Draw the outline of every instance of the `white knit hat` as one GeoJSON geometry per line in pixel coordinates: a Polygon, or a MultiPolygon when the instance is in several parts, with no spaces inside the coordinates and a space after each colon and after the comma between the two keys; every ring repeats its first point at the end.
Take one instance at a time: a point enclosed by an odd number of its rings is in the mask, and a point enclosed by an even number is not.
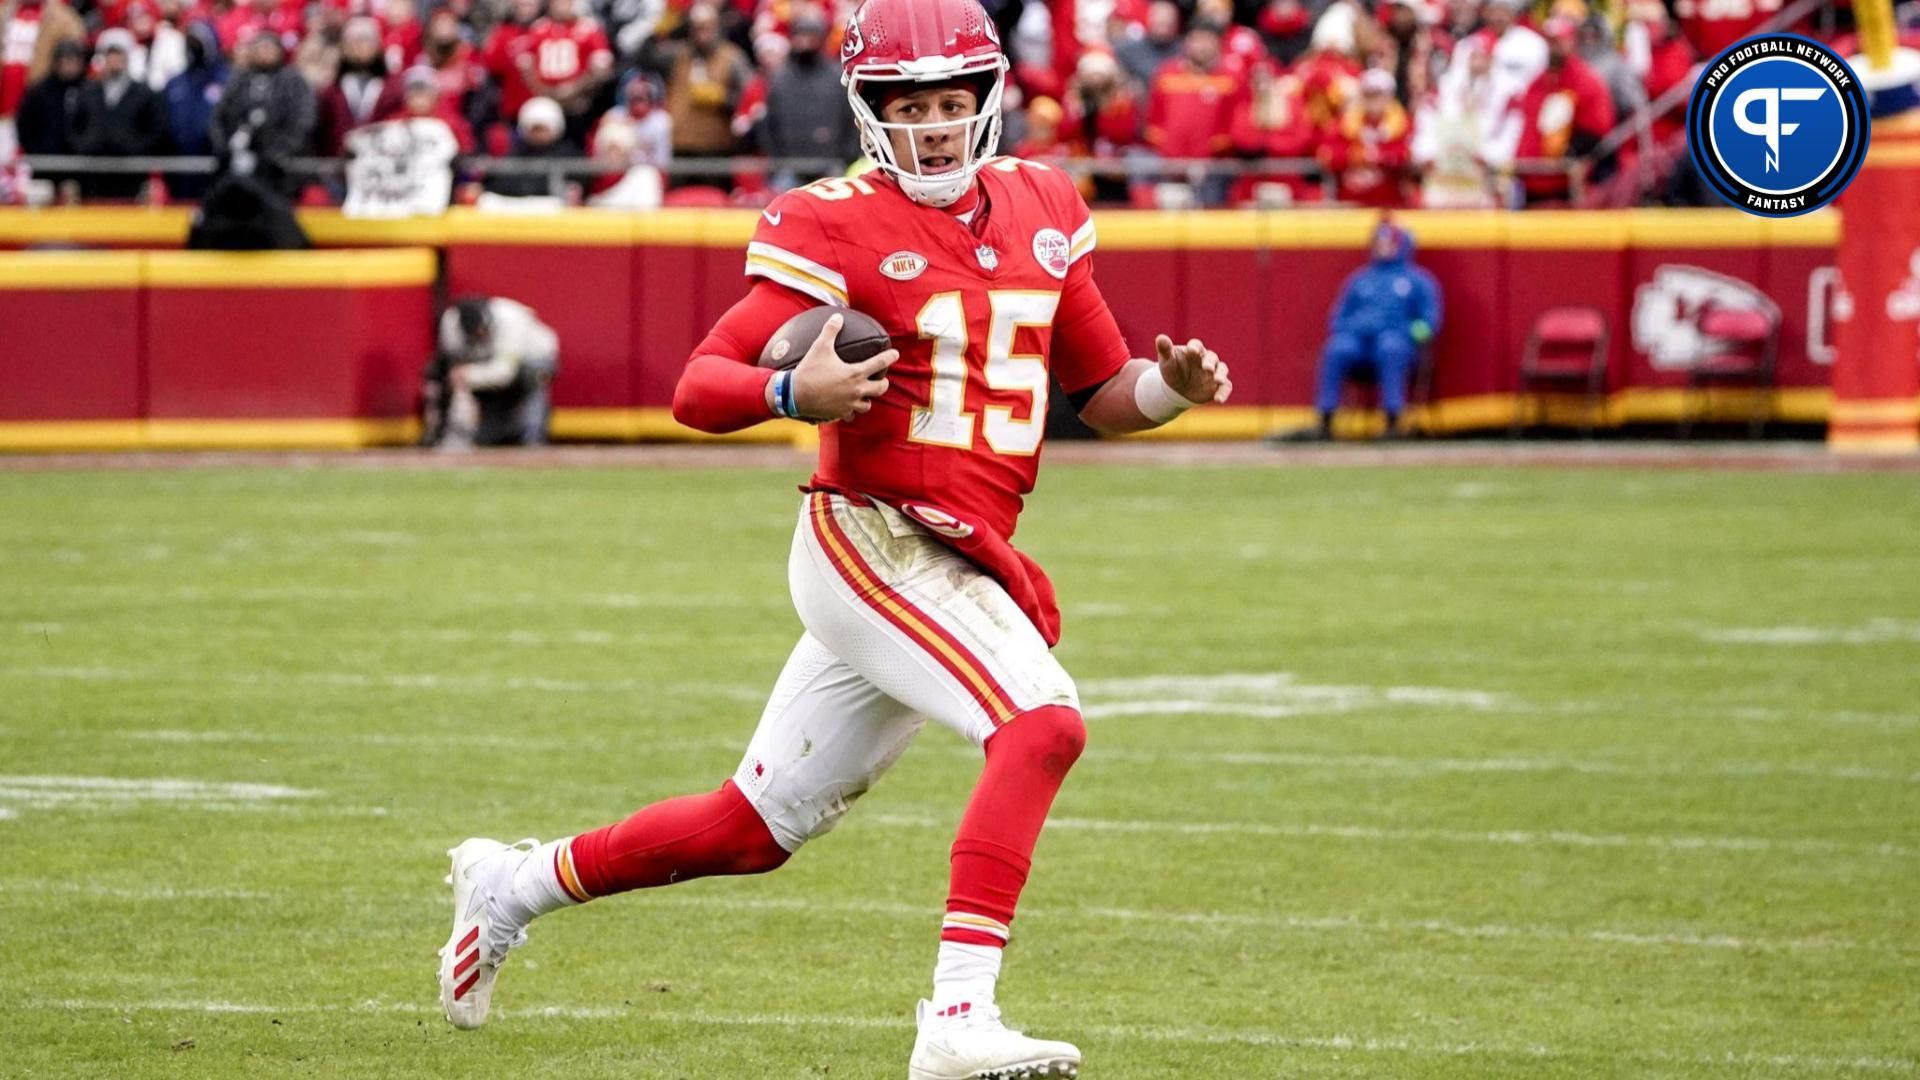
{"type": "Polygon", "coordinates": [[[534,127],[543,126],[555,129],[563,129],[565,124],[564,115],[560,104],[549,97],[533,97],[522,105],[517,115],[516,122],[518,130],[524,135],[534,127]]]}

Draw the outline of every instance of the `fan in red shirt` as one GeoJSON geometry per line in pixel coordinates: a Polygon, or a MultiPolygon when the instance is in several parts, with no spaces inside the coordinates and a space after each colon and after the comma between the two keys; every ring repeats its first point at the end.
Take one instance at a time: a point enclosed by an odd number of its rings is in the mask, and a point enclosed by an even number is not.
{"type": "Polygon", "coordinates": [[[540,18],[542,0],[510,0],[506,19],[497,25],[485,42],[481,63],[500,89],[499,114],[510,127],[521,107],[536,94],[529,86],[519,64],[519,57],[530,47],[534,27],[540,18]]]}
{"type": "Polygon", "coordinates": [[[1675,0],[1674,11],[1683,34],[1701,55],[1711,57],[1739,40],[1756,32],[1761,25],[1780,12],[1785,0],[1675,0]]]}
{"type": "Polygon", "coordinates": [[[444,102],[465,117],[470,98],[484,83],[485,75],[475,50],[463,37],[459,18],[450,8],[442,7],[435,10],[426,25],[422,41],[419,63],[431,69],[435,75],[444,102]]]}
{"type": "MultiPolygon", "coordinates": [[[[1081,55],[1073,78],[1068,83],[1060,134],[1073,155],[1105,161],[1119,161],[1142,140],[1142,105],[1133,83],[1123,78],[1121,68],[1112,53],[1103,49],[1090,49],[1081,55]]],[[[1129,182],[1125,175],[1096,174],[1087,179],[1096,201],[1125,202],[1128,197],[1129,182]]]]}
{"type": "Polygon", "coordinates": [[[389,69],[401,73],[411,66],[420,54],[423,33],[413,0],[387,0],[381,16],[383,50],[389,69]]]}
{"type": "Polygon", "coordinates": [[[612,74],[614,57],[608,40],[597,19],[579,13],[579,0],[549,0],[547,17],[535,23],[524,50],[514,58],[525,84],[538,95],[550,97],[561,104],[569,122],[569,132],[579,138],[585,134],[586,114],[596,91],[612,74]]]}
{"type": "MultiPolygon", "coordinates": [[[[1232,121],[1248,91],[1241,65],[1223,58],[1220,27],[1197,21],[1184,36],[1181,55],[1165,62],[1156,74],[1149,95],[1146,143],[1167,158],[1202,158],[1231,156],[1233,149],[1232,121]]],[[[1224,200],[1224,183],[1218,191],[1202,193],[1203,201],[1213,204],[1224,200]]]]}
{"type": "MultiPolygon", "coordinates": [[[[1542,30],[1548,41],[1548,66],[1514,103],[1521,122],[1516,159],[1571,159],[1591,150],[1615,124],[1615,110],[1611,94],[1601,78],[1574,53],[1577,24],[1568,17],[1551,18],[1542,30]]],[[[1528,203],[1560,201],[1568,198],[1570,183],[1567,172],[1521,173],[1522,191],[1528,203]]]]}
{"type": "MultiPolygon", "coordinates": [[[[1627,6],[1629,21],[1623,33],[1623,49],[1630,65],[1643,79],[1648,101],[1654,101],[1692,77],[1696,54],[1686,38],[1678,32],[1661,0],[1635,0],[1627,6]]],[[[1654,118],[1653,131],[1656,139],[1663,142],[1676,138],[1685,128],[1685,102],[1682,98],[1668,111],[1654,118]]]]}
{"type": "Polygon", "coordinates": [[[716,791],[659,802],[609,827],[526,849],[473,838],[452,852],[456,916],[441,965],[442,1002],[458,1027],[484,1023],[499,962],[535,916],[600,896],[711,875],[767,872],[835,824],[930,720],[983,747],[985,762],[951,850],[949,891],[930,1000],[922,1003],[908,1078],[1074,1074],[1081,1055],[1071,1044],[1025,1037],[1001,1024],[995,998],[1000,963],[1042,824],[1086,737],[1072,681],[1049,650],[1059,625],[1046,576],[1008,543],[1038,470],[1050,382],[1057,380],[1090,426],[1107,431],[1145,430],[1232,391],[1225,365],[1199,341],[1156,340],[1157,359],[1133,359],[1093,278],[1094,222],[1069,178],[1054,168],[996,154],[1008,62],[978,0],[867,0],[849,24],[841,52],[847,92],[873,173],[818,181],[779,196],[762,215],[745,256],[752,291],[721,318],[686,367],[675,395],[675,416],[704,432],[736,431],[782,415],[820,423],[820,460],[801,502],[788,569],[793,602],[805,627],[736,773],[716,791]],[[780,326],[819,305],[852,308],[881,323],[894,347],[851,365],[834,353],[838,314],[806,345],[796,366],[775,372],[754,362],[780,326]]]}
{"type": "MultiPolygon", "coordinates": [[[[1293,69],[1292,74],[1300,80],[1310,121],[1318,131],[1328,129],[1342,113],[1355,94],[1362,69],[1352,52],[1351,31],[1323,30],[1316,28],[1311,49],[1293,69]]],[[[1331,26],[1330,20],[1323,20],[1323,25],[1331,26]]]]}
{"type": "MultiPolygon", "coordinates": [[[[1256,158],[1301,159],[1315,156],[1320,136],[1309,117],[1304,87],[1298,76],[1277,73],[1268,63],[1254,67],[1250,92],[1236,111],[1231,130],[1238,152],[1256,158]]],[[[1285,193],[1278,197],[1295,202],[1313,199],[1319,185],[1305,172],[1271,173],[1249,173],[1236,181],[1232,201],[1237,205],[1263,200],[1263,192],[1277,187],[1285,193]]]]}
{"type": "Polygon", "coordinates": [[[1371,68],[1360,77],[1358,97],[1323,134],[1317,155],[1328,170],[1337,175],[1339,199],[1368,206],[1393,207],[1405,204],[1410,186],[1408,172],[1412,134],[1410,116],[1395,98],[1395,79],[1389,71],[1371,68]]]}
{"type": "Polygon", "coordinates": [[[324,153],[335,156],[345,153],[347,135],[359,127],[389,119],[405,106],[401,80],[389,70],[383,53],[380,24],[370,16],[358,16],[348,21],[341,34],[340,61],[335,80],[318,94],[315,144],[324,153]]]}
{"type": "Polygon", "coordinates": [[[440,80],[432,68],[420,64],[405,72],[402,79],[404,91],[402,108],[391,119],[438,119],[447,125],[461,154],[472,154],[476,148],[474,134],[470,125],[455,103],[442,93],[440,80]]]}
{"type": "Polygon", "coordinates": [[[231,57],[241,43],[248,41],[261,31],[270,31],[280,38],[283,48],[290,50],[299,39],[304,29],[302,14],[297,8],[290,9],[278,0],[243,0],[214,21],[214,28],[223,50],[231,57]]]}

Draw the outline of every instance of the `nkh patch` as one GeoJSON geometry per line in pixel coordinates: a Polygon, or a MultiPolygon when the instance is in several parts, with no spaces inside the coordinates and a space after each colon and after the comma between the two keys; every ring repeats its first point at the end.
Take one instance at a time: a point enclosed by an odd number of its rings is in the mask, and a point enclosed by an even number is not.
{"type": "Polygon", "coordinates": [[[888,255],[881,263],[879,269],[883,275],[897,281],[908,281],[918,277],[926,270],[929,264],[927,258],[917,252],[902,250],[888,255]]]}

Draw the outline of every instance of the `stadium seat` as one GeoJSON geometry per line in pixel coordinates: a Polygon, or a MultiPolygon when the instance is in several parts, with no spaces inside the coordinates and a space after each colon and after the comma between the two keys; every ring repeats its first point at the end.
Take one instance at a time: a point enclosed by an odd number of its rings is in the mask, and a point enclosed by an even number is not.
{"type": "Polygon", "coordinates": [[[1558,306],[1543,310],[1536,316],[1527,340],[1518,375],[1517,399],[1509,434],[1516,438],[1524,428],[1529,405],[1537,405],[1541,388],[1562,391],[1576,386],[1584,390],[1581,435],[1591,437],[1594,414],[1601,404],[1605,390],[1606,359],[1610,335],[1606,315],[1598,308],[1587,306],[1558,306]]]}
{"type": "Polygon", "coordinates": [[[1709,308],[1701,314],[1699,326],[1704,344],[1688,371],[1689,394],[1683,406],[1680,433],[1683,438],[1690,434],[1696,416],[1695,399],[1715,386],[1748,386],[1755,390],[1749,416],[1749,434],[1758,439],[1771,412],[1780,323],[1776,313],[1752,308],[1709,308]]]}

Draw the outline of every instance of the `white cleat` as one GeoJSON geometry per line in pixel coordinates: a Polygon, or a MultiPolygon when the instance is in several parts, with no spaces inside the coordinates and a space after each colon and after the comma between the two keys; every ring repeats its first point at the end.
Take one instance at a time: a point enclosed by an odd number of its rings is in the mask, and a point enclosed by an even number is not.
{"type": "Polygon", "coordinates": [[[1003,1026],[997,1006],[958,1006],[956,1016],[932,1016],[928,1001],[921,1001],[917,1009],[918,1032],[909,1065],[909,1080],[1022,1080],[1026,1078],[1077,1077],[1081,1061],[1080,1050],[1068,1043],[1030,1038],[1003,1026]]]}
{"type": "Polygon", "coordinates": [[[492,903],[493,883],[498,874],[511,871],[512,861],[502,857],[516,848],[490,839],[472,838],[449,850],[453,868],[446,881],[453,886],[454,910],[452,932],[446,945],[440,950],[439,981],[441,1000],[448,1020],[456,1027],[467,1031],[481,1027],[487,1019],[495,976],[508,951],[527,940],[524,927],[514,928],[510,936],[502,935],[492,903]]]}

